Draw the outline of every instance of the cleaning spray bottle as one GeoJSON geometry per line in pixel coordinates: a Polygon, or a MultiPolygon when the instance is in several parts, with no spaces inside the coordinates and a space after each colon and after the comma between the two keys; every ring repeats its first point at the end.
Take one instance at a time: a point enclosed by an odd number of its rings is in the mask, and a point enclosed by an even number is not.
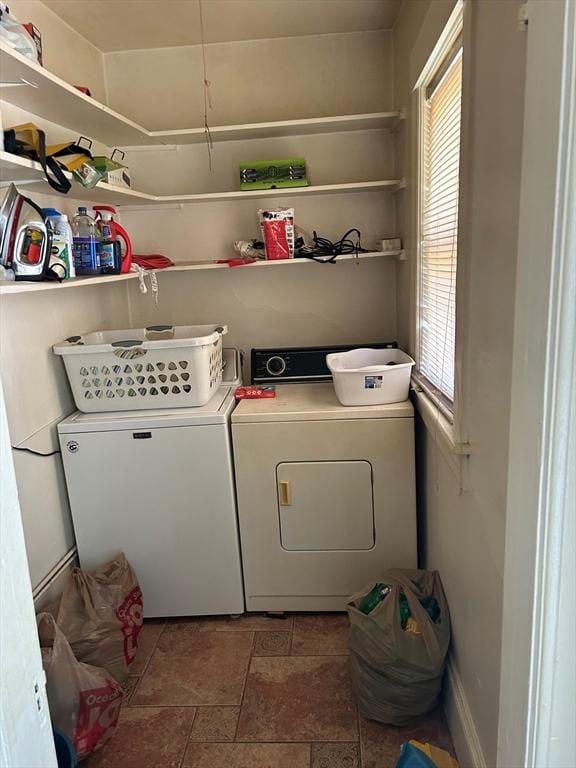
{"type": "Polygon", "coordinates": [[[132,244],[129,236],[125,229],[114,219],[114,215],[118,212],[111,206],[103,205],[93,207],[99,230],[103,238],[105,232],[105,253],[106,265],[102,264],[109,273],[110,263],[110,253],[113,253],[114,274],[130,272],[132,261],[132,244]],[[122,255],[121,240],[124,242],[124,252],[122,255]]]}
{"type": "Polygon", "coordinates": [[[95,208],[96,214],[96,226],[100,236],[98,247],[99,251],[100,267],[101,274],[119,274],[121,270],[121,246],[115,235],[112,225],[112,215],[109,211],[99,208],[95,208]]]}

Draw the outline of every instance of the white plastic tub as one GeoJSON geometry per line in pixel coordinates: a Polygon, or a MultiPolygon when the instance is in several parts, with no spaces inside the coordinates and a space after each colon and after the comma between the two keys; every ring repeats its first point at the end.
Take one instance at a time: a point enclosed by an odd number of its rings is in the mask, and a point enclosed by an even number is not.
{"type": "Polygon", "coordinates": [[[411,370],[415,362],[409,355],[398,349],[369,349],[361,348],[346,352],[327,355],[326,362],[332,374],[336,394],[341,404],[347,406],[375,405],[401,402],[408,398],[411,370]]]}
{"type": "Polygon", "coordinates": [[[72,337],[52,348],[55,354],[62,356],[76,405],[82,412],[95,412],[201,406],[207,403],[220,385],[222,378],[222,336],[228,331],[225,326],[208,325],[194,326],[174,326],[166,325],[136,329],[96,332],[72,337]]]}

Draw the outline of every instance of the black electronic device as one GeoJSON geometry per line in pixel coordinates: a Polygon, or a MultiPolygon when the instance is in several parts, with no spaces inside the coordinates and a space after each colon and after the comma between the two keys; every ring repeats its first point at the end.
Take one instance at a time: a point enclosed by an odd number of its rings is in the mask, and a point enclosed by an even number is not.
{"type": "Polygon", "coordinates": [[[334,353],[343,352],[358,348],[389,349],[399,347],[396,341],[389,342],[361,343],[350,345],[278,348],[256,348],[251,350],[251,383],[256,384],[283,383],[305,383],[330,381],[332,377],[326,363],[326,355],[334,353]]]}

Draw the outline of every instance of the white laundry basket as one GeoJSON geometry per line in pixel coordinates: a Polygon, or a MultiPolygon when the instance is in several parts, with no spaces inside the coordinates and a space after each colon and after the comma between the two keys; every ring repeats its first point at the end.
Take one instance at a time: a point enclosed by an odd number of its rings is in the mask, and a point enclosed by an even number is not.
{"type": "Polygon", "coordinates": [[[411,372],[414,360],[404,352],[398,349],[367,349],[361,348],[342,353],[329,354],[326,359],[328,367],[332,374],[336,394],[342,405],[350,406],[386,404],[404,401],[408,397],[411,372]]]}
{"type": "Polygon", "coordinates": [[[54,354],[62,355],[76,405],[82,412],[95,412],[201,406],[207,403],[220,385],[222,378],[222,337],[227,331],[227,327],[214,325],[182,326],[162,325],[139,329],[95,332],[80,336],[74,336],[53,347],[54,354]]]}

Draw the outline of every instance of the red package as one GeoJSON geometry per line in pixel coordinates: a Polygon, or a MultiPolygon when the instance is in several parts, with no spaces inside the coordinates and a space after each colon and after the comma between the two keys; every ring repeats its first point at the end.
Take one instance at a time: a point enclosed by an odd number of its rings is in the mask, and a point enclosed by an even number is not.
{"type": "Polygon", "coordinates": [[[25,23],[21,24],[28,33],[32,39],[36,47],[38,63],[43,66],[42,40],[40,31],[31,23],[25,23]]]}
{"type": "Polygon", "coordinates": [[[294,208],[284,209],[278,208],[276,209],[259,209],[259,216],[262,235],[265,246],[266,260],[276,260],[294,258],[294,208]]]}

